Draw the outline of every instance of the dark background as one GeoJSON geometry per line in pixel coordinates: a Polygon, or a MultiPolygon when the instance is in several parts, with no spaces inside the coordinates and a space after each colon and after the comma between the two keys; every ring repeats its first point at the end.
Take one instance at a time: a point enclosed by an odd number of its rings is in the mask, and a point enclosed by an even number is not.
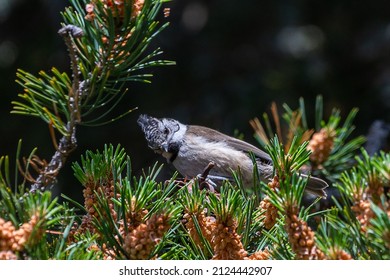
{"type": "MultiPolygon", "coordinates": [[[[78,127],[78,147],[59,177],[59,186],[63,192],[81,194],[80,184],[73,178],[70,163],[78,160],[87,149],[101,149],[105,143],[121,144],[131,156],[135,173],[152,164],[158,158],[147,147],[135,120],[141,112],[160,117],[170,116],[186,123],[206,125],[232,135],[236,129],[243,133],[247,141],[255,143],[248,121],[268,110],[272,101],[276,101],[280,109],[283,102],[297,108],[299,97],[304,96],[310,114],[313,113],[315,97],[319,94],[323,95],[327,115],[333,107],[340,108],[344,117],[354,106],[361,109],[355,122],[357,134],[365,134],[373,121],[379,119],[389,122],[390,92],[390,1],[381,0],[361,1],[331,1],[301,0],[296,1],[246,0],[177,0],[167,4],[171,7],[170,26],[154,42],[153,47],[160,46],[165,52],[161,58],[175,60],[177,65],[152,70],[155,75],[152,84],[129,84],[129,93],[116,112],[123,112],[129,108],[140,107],[137,111],[114,123],[100,127],[78,127]]],[[[53,150],[47,126],[39,119],[10,114],[12,100],[18,100],[17,94],[23,91],[15,82],[15,69],[20,68],[35,74],[41,70],[48,71],[54,66],[62,71],[69,71],[68,57],[62,40],[57,34],[61,20],[60,13],[68,3],[61,0],[0,0],[0,155],[15,154],[18,139],[23,139],[23,154],[27,154],[36,146],[41,157],[50,160],[53,150]]]]}

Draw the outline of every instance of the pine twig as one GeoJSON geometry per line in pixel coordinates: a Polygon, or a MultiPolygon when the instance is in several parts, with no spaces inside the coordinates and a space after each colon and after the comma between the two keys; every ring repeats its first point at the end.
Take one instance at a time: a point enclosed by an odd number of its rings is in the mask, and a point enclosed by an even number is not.
{"type": "Polygon", "coordinates": [[[76,126],[80,121],[79,96],[81,92],[78,64],[79,59],[73,42],[73,38],[77,38],[83,36],[83,32],[82,29],[73,25],[66,25],[57,32],[63,37],[68,49],[71,62],[72,74],[73,81],[72,86],[68,92],[68,105],[70,114],[70,118],[66,126],[67,133],[61,138],[57,148],[49,164],[38,177],[35,182],[31,187],[31,192],[35,192],[37,190],[44,190],[48,187],[52,186],[55,182],[59,172],[65,163],[68,156],[77,148],[76,130],[76,126]]]}
{"type": "Polygon", "coordinates": [[[211,170],[215,165],[215,163],[213,162],[209,162],[209,163],[206,167],[202,173],[199,178],[199,185],[200,189],[204,189],[204,188],[208,189],[212,192],[214,192],[215,191],[213,186],[207,180],[208,175],[211,170]]]}

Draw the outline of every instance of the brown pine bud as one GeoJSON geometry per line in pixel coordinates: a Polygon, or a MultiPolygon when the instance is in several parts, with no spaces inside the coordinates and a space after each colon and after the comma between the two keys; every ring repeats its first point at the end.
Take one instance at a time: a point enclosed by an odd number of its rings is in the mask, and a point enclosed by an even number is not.
{"type": "Polygon", "coordinates": [[[336,134],[334,130],[329,128],[323,128],[318,132],[313,134],[312,138],[309,143],[307,149],[311,151],[310,159],[316,168],[321,168],[322,163],[324,163],[328,158],[333,148],[336,134]]]}
{"type": "Polygon", "coordinates": [[[169,223],[169,216],[165,214],[156,214],[146,221],[146,222],[139,225],[125,237],[124,249],[127,253],[130,259],[147,259],[150,255],[155,246],[161,241],[161,239],[170,226],[169,223]]]}
{"type": "Polygon", "coordinates": [[[212,233],[214,237],[214,242],[212,242],[214,253],[213,259],[218,260],[242,260],[248,257],[247,251],[243,247],[241,240],[241,236],[236,233],[236,229],[237,225],[235,221],[230,217],[225,223],[223,223],[217,219],[216,222],[217,225],[214,229],[212,233]],[[229,228],[226,224],[230,224],[229,228]]]}
{"type": "Polygon", "coordinates": [[[260,209],[264,210],[264,213],[260,216],[264,218],[264,227],[268,230],[270,229],[276,224],[278,216],[278,210],[271,202],[269,198],[270,197],[265,197],[260,203],[259,208],[260,206],[260,209]]]}
{"type": "Polygon", "coordinates": [[[252,260],[268,260],[270,258],[271,254],[269,250],[268,249],[264,249],[266,250],[260,251],[255,252],[247,258],[245,259],[252,260]]]}

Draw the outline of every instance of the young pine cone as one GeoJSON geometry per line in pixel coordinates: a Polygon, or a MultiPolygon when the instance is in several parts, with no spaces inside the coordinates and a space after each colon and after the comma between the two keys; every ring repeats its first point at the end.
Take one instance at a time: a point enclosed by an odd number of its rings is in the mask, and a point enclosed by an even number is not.
{"type": "Polygon", "coordinates": [[[253,254],[246,258],[246,259],[251,260],[268,260],[270,258],[271,254],[269,250],[268,249],[264,249],[266,250],[254,252],[253,254]]]}
{"type": "Polygon", "coordinates": [[[13,222],[7,221],[7,223],[4,219],[0,218],[0,251],[4,251],[11,250],[12,246],[15,242],[14,237],[15,228],[12,223],[13,222]]]}
{"type": "Polygon", "coordinates": [[[360,200],[355,202],[355,203],[351,208],[355,214],[361,225],[361,228],[362,232],[367,232],[367,226],[370,224],[370,220],[374,217],[374,213],[371,208],[370,205],[370,201],[368,200],[360,200]]]}
{"type": "Polygon", "coordinates": [[[27,242],[30,238],[35,228],[34,240],[30,241],[30,243],[39,241],[42,234],[43,234],[43,230],[39,229],[36,229],[36,224],[37,226],[39,220],[39,216],[34,214],[31,218],[29,222],[22,224],[19,229],[16,229],[14,225],[9,221],[6,222],[4,219],[0,218],[0,246],[1,258],[13,258],[13,255],[9,252],[13,252],[12,253],[21,251],[24,249],[27,242]]]}
{"type": "Polygon", "coordinates": [[[316,259],[320,259],[321,253],[315,244],[314,235],[314,230],[313,232],[306,222],[299,218],[295,213],[298,210],[294,210],[287,214],[285,227],[289,237],[289,241],[297,259],[306,260],[316,259]]]}
{"type": "Polygon", "coordinates": [[[225,224],[217,220],[215,229],[213,231],[213,243],[212,241],[214,252],[213,260],[244,260],[247,256],[247,251],[243,247],[241,240],[241,236],[237,234],[236,229],[237,226],[234,220],[230,217],[225,224]]]}
{"type": "Polygon", "coordinates": [[[328,255],[328,259],[335,260],[351,260],[353,259],[351,255],[345,251],[339,248],[338,248],[335,247],[330,249],[328,255]]]}
{"type": "MultiPolygon", "coordinates": [[[[14,232],[14,239],[17,246],[13,246],[15,251],[20,251],[24,249],[25,244],[29,239],[33,232],[33,231],[37,224],[39,220],[39,216],[37,215],[33,215],[30,220],[29,222],[23,224],[19,229],[14,232]]],[[[40,229],[36,229],[36,233],[34,236],[34,240],[31,240],[30,244],[38,241],[44,232],[40,229]]]]}
{"type": "Polygon", "coordinates": [[[14,252],[13,252],[9,250],[7,251],[0,251],[0,260],[17,260],[17,257],[14,252]]]}
{"type": "Polygon", "coordinates": [[[309,143],[307,149],[311,151],[310,160],[316,168],[321,168],[322,163],[324,163],[328,158],[334,146],[335,135],[335,131],[329,128],[323,128],[318,132],[313,134],[312,138],[309,143]]]}
{"type": "Polygon", "coordinates": [[[264,217],[263,224],[264,222],[264,227],[268,230],[272,228],[276,223],[278,215],[278,210],[271,202],[269,198],[270,197],[265,197],[260,203],[260,209],[264,210],[265,212],[260,216],[264,217]]]}
{"type": "MultiPolygon", "coordinates": [[[[268,196],[266,196],[260,203],[259,208],[265,211],[261,216],[264,217],[264,227],[268,230],[272,228],[276,223],[278,215],[278,210],[275,205],[272,204],[268,196]]],[[[268,186],[271,190],[276,191],[279,187],[279,178],[275,175],[271,182],[268,183],[268,186]]]]}
{"type": "MultiPolygon", "coordinates": [[[[101,183],[97,184],[92,181],[87,182],[83,191],[84,201],[84,205],[87,212],[83,217],[81,225],[77,228],[72,230],[70,235],[71,239],[68,241],[74,241],[72,238],[77,235],[89,231],[92,233],[96,233],[96,229],[92,222],[94,217],[100,219],[98,211],[96,211],[96,207],[99,206],[99,201],[97,196],[95,192],[101,194],[105,197],[108,202],[108,206],[110,209],[110,214],[115,221],[117,218],[117,214],[114,208],[113,198],[120,199],[120,194],[115,191],[115,183],[112,181],[106,184],[101,183]]],[[[100,212],[105,216],[108,214],[100,208],[100,212]]]]}
{"type": "MultiPolygon", "coordinates": [[[[201,232],[201,233],[206,240],[211,244],[212,236],[212,232],[215,227],[215,220],[213,217],[209,217],[205,215],[204,211],[195,214],[195,217],[199,225],[201,232]]],[[[188,213],[184,214],[185,215],[183,216],[186,221],[185,226],[188,232],[195,244],[201,248],[205,247],[200,236],[199,235],[192,216],[188,213]]]]}
{"type": "MultiPolygon", "coordinates": [[[[123,18],[125,14],[125,3],[123,3],[127,1],[130,2],[130,0],[95,0],[90,3],[86,5],[86,9],[87,15],[85,16],[85,20],[92,21],[95,17],[96,16],[94,11],[95,7],[94,1],[99,1],[103,4],[105,9],[111,9],[112,14],[116,17],[123,18]]],[[[144,5],[144,0],[134,0],[133,5],[131,11],[131,19],[133,19],[137,17],[140,13],[144,5]]]]}
{"type": "Polygon", "coordinates": [[[155,246],[159,243],[166,232],[170,228],[169,221],[169,216],[166,214],[157,214],[154,215],[144,223],[141,224],[129,233],[125,238],[124,250],[128,253],[129,259],[140,260],[148,259],[155,246]]]}

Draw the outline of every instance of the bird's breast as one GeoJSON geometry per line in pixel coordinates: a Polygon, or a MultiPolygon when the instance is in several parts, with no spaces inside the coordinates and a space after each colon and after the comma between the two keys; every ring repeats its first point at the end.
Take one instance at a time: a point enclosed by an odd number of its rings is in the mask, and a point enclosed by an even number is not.
{"type": "Polygon", "coordinates": [[[177,156],[173,163],[176,169],[184,176],[193,177],[199,174],[201,174],[210,162],[214,162],[215,166],[210,172],[210,175],[222,176],[225,177],[230,178],[233,171],[240,169],[243,178],[252,178],[253,167],[252,160],[243,152],[235,149],[223,142],[213,142],[199,136],[189,138],[184,140],[177,156]]]}

